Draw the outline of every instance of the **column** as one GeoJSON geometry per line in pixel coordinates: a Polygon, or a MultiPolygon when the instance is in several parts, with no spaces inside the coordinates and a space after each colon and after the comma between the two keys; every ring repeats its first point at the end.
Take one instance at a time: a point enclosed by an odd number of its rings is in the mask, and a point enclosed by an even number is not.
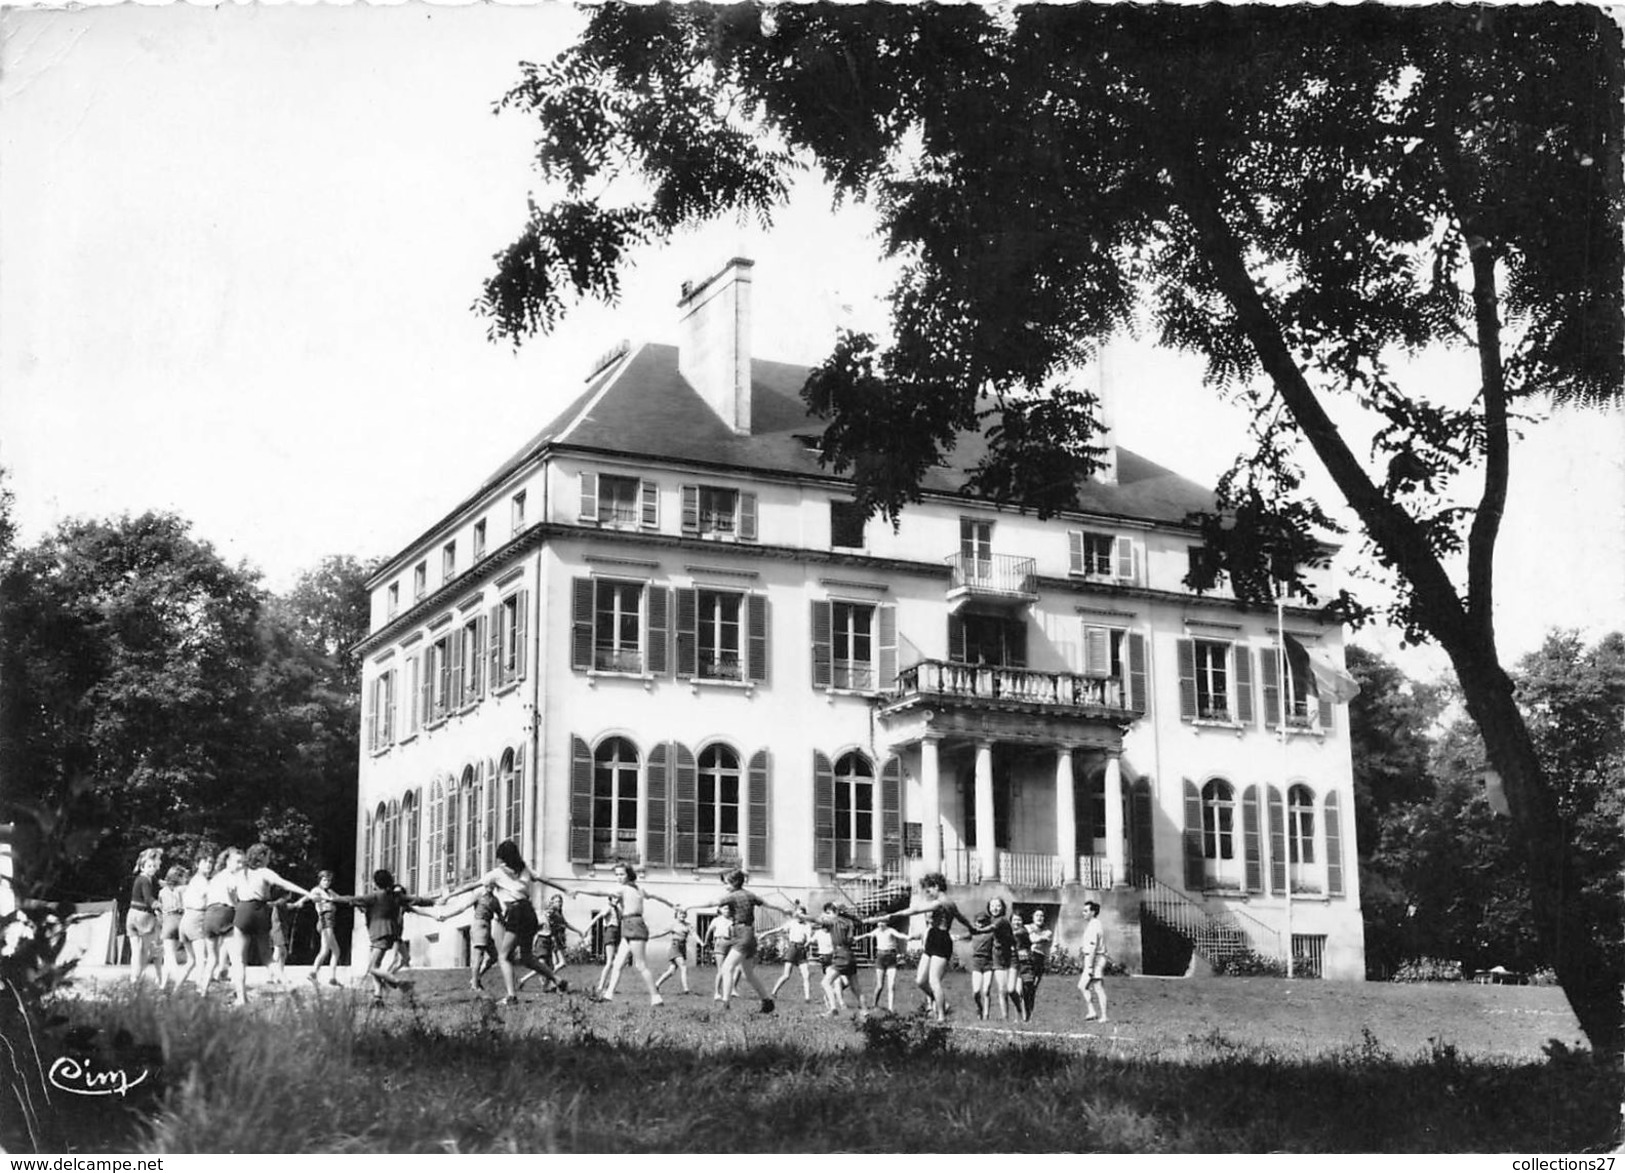
{"type": "Polygon", "coordinates": [[[1055,776],[1056,800],[1057,850],[1061,861],[1063,883],[1074,884],[1079,881],[1076,830],[1072,748],[1068,746],[1057,747],[1055,776]]]}
{"type": "Polygon", "coordinates": [[[922,828],[922,864],[925,872],[942,871],[942,849],[939,760],[937,738],[925,737],[920,741],[920,779],[922,802],[921,818],[922,828]]]}
{"type": "Polygon", "coordinates": [[[993,786],[992,745],[991,741],[977,741],[975,752],[974,796],[977,836],[976,851],[983,881],[997,879],[997,862],[993,786]]]}
{"type": "Polygon", "coordinates": [[[1120,753],[1112,753],[1107,757],[1104,778],[1106,858],[1114,886],[1122,886],[1127,884],[1123,810],[1123,791],[1121,773],[1120,753]]]}

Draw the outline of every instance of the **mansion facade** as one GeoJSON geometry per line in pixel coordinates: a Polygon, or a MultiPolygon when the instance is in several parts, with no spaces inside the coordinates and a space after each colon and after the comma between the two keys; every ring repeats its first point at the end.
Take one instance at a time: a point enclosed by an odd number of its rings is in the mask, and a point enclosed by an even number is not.
{"type": "MultiPolygon", "coordinates": [[[[624,346],[605,358],[573,403],[465,499],[375,573],[364,665],[356,891],[382,865],[410,890],[433,895],[492,867],[496,842],[512,837],[536,872],[566,885],[604,882],[616,861],[634,861],[646,888],[680,904],[714,904],[726,868],[744,866],[756,891],[814,902],[941,870],[968,915],[991,896],[1049,911],[1061,947],[1075,946],[1083,899],[1103,903],[1113,958],[1132,970],[1175,972],[1246,949],[1330,978],[1364,978],[1347,709],[1319,698],[1313,678],[1277,658],[1277,612],[1240,605],[1222,589],[1198,596],[1181,584],[1202,541],[1188,514],[1213,507],[1212,492],[1109,442],[1107,469],[1080,488],[1080,508],[1046,520],[965,495],[961,486],[979,451],[970,436],[893,528],[854,510],[850,482],[818,467],[819,431],[798,397],[808,369],[750,355],[750,261],[738,260],[683,293],[679,345],[624,346]]],[[[409,916],[406,929],[423,964],[465,964],[467,913],[442,923],[409,916]]],[[[1307,610],[1287,608],[1284,628],[1316,656],[1340,663],[1343,633],[1307,610]]],[[[569,901],[565,912],[578,927],[601,905],[569,901]]]]}

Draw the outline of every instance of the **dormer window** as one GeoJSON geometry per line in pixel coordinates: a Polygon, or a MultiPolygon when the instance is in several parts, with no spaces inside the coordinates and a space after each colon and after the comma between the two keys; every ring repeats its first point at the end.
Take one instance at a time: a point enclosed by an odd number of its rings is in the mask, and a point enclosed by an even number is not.
{"type": "Polygon", "coordinates": [[[755,541],[757,534],[757,495],[725,487],[706,485],[683,485],[682,489],[683,531],[686,535],[723,540],[755,541]]]}
{"type": "Polygon", "coordinates": [[[1131,537],[1094,531],[1069,531],[1069,572],[1091,580],[1127,584],[1139,584],[1141,560],[1139,547],[1131,537]]]}

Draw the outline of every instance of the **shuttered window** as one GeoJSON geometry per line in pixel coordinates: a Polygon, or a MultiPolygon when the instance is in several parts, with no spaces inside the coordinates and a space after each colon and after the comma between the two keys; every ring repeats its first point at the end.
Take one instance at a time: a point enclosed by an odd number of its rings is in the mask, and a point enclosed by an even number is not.
{"type": "Polygon", "coordinates": [[[873,768],[866,756],[852,751],[837,760],[834,767],[835,866],[839,870],[867,870],[876,866],[875,839],[875,781],[873,768]]]}
{"type": "MultiPolygon", "coordinates": [[[[572,667],[577,670],[637,673],[645,672],[643,602],[645,590],[644,583],[609,579],[576,578],[572,583],[572,667]]],[[[664,667],[664,650],[658,658],[664,667]]]]}
{"type": "Polygon", "coordinates": [[[740,847],[741,769],[738,754],[726,745],[711,745],[701,752],[698,759],[696,826],[698,856],[697,865],[701,867],[719,867],[736,866],[742,862],[740,847]]]}
{"type": "Polygon", "coordinates": [[[639,762],[636,748],[626,738],[610,737],[599,745],[593,756],[592,831],[592,861],[600,863],[620,861],[639,862],[639,762]]]}
{"type": "Polygon", "coordinates": [[[758,499],[756,494],[729,488],[701,484],[681,486],[683,532],[692,536],[750,541],[757,541],[757,521],[758,499]]]}

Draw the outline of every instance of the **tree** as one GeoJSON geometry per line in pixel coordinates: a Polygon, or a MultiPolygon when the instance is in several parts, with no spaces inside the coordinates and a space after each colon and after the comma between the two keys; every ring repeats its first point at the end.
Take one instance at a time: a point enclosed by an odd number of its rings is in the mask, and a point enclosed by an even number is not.
{"type": "Polygon", "coordinates": [[[1620,973],[1586,933],[1569,896],[1577,882],[1561,815],[1496,649],[1492,558],[1508,490],[1514,412],[1540,395],[1575,404],[1618,403],[1621,385],[1620,33],[1606,14],[1586,7],[1261,9],[1034,5],[1010,11],[917,6],[599,7],[579,42],[546,66],[528,65],[503,104],[538,117],[537,167],[564,195],[532,213],[476,303],[500,338],[551,328],[576,296],[612,297],[631,250],[726,209],[771,219],[797,167],[815,165],[840,196],[874,203],[887,249],[906,262],[892,296],[893,342],[846,336],[803,393],[826,422],[822,452],[832,469],[854,471],[861,502],[892,515],[918,493],[919,478],[966,429],[986,426],[992,442],[976,484],[1043,512],[1067,505],[1093,463],[1091,406],[1066,380],[1103,338],[1147,309],[1163,344],[1205,354],[1214,386],[1251,388],[1257,444],[1220,488],[1223,510],[1203,523],[1220,568],[1249,600],[1299,578],[1330,520],[1300,494],[1304,444],[1332,477],[1397,591],[1392,615],[1411,639],[1433,639],[1447,652],[1506,789],[1530,882],[1533,922],[1595,1051],[1615,1055],[1621,1047],[1620,973]],[[1435,343],[1462,346],[1480,390],[1468,406],[1441,405],[1398,385],[1394,356],[1435,343]],[[1371,463],[1357,456],[1327,410],[1340,395],[1379,418],[1371,463]],[[1468,469],[1483,482],[1473,506],[1452,500],[1468,469]]]}

